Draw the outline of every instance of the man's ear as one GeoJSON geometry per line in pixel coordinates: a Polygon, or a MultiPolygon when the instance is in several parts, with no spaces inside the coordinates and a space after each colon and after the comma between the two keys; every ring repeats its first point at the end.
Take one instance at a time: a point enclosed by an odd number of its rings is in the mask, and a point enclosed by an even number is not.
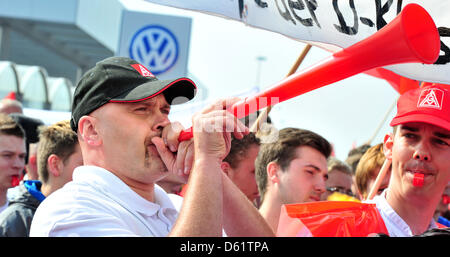
{"type": "Polygon", "coordinates": [[[54,176],[54,177],[58,177],[59,176],[62,169],[62,161],[60,157],[54,154],[52,154],[48,157],[47,162],[47,168],[48,172],[54,176]]]}
{"type": "Polygon", "coordinates": [[[221,168],[224,173],[229,177],[230,176],[229,172],[230,174],[231,167],[229,163],[225,161],[224,160],[221,164],[221,168]]]}
{"type": "Polygon", "coordinates": [[[266,169],[268,180],[269,181],[273,184],[275,184],[279,183],[279,179],[278,172],[280,169],[279,165],[276,162],[272,161],[267,165],[266,169]]]}
{"type": "Polygon", "coordinates": [[[389,133],[385,135],[383,142],[384,142],[383,146],[383,150],[386,158],[390,160],[392,160],[392,152],[394,141],[394,135],[393,133],[389,133]]]}
{"type": "Polygon", "coordinates": [[[97,146],[101,145],[102,141],[99,134],[98,133],[96,123],[96,118],[95,118],[91,116],[84,116],[80,118],[78,125],[78,130],[79,138],[83,141],[92,146],[97,146]]]}

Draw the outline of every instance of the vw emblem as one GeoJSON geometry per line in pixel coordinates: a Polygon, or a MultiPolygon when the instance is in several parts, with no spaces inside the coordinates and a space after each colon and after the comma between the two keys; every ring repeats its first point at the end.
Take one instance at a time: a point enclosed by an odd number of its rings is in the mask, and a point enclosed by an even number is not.
{"type": "Polygon", "coordinates": [[[172,32],[162,26],[154,25],[150,25],[140,29],[140,30],[136,32],[132,38],[129,50],[129,54],[131,58],[145,65],[152,73],[156,75],[164,72],[171,68],[176,62],[178,58],[178,43],[172,32]]]}

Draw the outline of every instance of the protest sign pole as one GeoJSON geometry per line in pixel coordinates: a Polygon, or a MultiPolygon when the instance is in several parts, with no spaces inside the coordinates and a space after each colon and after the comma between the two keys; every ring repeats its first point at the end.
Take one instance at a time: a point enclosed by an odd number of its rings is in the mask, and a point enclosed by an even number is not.
{"type": "Polygon", "coordinates": [[[379,124],[377,128],[372,136],[366,143],[366,144],[371,145],[372,142],[381,129],[382,127],[389,115],[392,111],[396,105],[397,101],[397,98],[391,105],[387,112],[386,112],[384,117],[380,123],[379,124]]]}
{"type": "MultiPolygon", "coordinates": [[[[261,124],[262,126],[262,121],[266,120],[272,108],[272,104],[271,106],[266,107],[259,115],[253,124],[250,129],[250,131],[255,133],[260,130],[261,124]]],[[[308,43],[304,48],[302,52],[299,56],[294,64],[291,68],[289,72],[286,77],[288,77],[297,71],[298,68],[308,53],[312,46],[308,43]]]]}
{"type": "Polygon", "coordinates": [[[375,181],[367,198],[367,200],[372,200],[377,193],[378,190],[387,172],[391,165],[392,161],[392,160],[386,158],[375,181]]]}

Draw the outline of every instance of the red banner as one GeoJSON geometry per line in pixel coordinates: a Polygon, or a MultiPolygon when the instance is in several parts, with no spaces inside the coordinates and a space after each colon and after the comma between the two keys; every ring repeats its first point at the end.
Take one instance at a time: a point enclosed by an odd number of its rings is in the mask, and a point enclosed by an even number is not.
{"type": "Polygon", "coordinates": [[[324,201],[319,202],[296,204],[289,204],[282,207],[278,229],[277,236],[302,236],[325,237],[366,237],[371,235],[380,233],[388,235],[388,232],[375,204],[362,203],[347,201],[324,201]]]}

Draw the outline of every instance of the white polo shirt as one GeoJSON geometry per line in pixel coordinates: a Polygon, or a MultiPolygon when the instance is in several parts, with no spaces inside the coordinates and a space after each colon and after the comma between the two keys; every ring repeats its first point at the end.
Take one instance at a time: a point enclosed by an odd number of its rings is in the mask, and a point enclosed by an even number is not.
{"type": "Polygon", "coordinates": [[[41,203],[34,216],[31,227],[30,236],[74,236],[91,237],[104,236],[108,237],[123,236],[167,236],[176,220],[178,213],[164,190],[155,184],[155,202],[148,201],[140,196],[112,173],[102,168],[94,166],[82,166],[75,169],[73,175],[73,180],[60,189],[54,192],[41,203]]]}
{"type": "Polygon", "coordinates": [[[0,206],[0,213],[7,208],[9,203],[8,199],[7,199],[5,204],[2,206],[0,206]]]}
{"type": "MultiPolygon", "coordinates": [[[[409,226],[394,210],[389,204],[386,199],[386,195],[387,189],[385,189],[381,194],[374,197],[372,201],[366,201],[370,203],[375,203],[378,210],[383,220],[388,231],[390,237],[409,237],[414,236],[409,226]]],[[[428,229],[437,228],[435,221],[431,219],[428,229]]]]}

